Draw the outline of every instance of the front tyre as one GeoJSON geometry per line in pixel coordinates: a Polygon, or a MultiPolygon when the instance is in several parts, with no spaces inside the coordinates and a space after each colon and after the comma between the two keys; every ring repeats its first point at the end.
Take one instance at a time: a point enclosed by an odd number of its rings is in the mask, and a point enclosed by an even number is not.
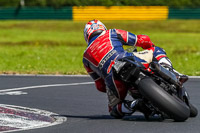
{"type": "Polygon", "coordinates": [[[138,85],[138,88],[141,94],[150,101],[152,102],[152,104],[162,111],[168,115],[173,119],[176,121],[185,121],[190,115],[190,110],[188,106],[182,101],[177,97],[175,96],[173,96],[168,93],[158,85],[149,77],[144,77],[146,78],[141,79],[138,85]]]}

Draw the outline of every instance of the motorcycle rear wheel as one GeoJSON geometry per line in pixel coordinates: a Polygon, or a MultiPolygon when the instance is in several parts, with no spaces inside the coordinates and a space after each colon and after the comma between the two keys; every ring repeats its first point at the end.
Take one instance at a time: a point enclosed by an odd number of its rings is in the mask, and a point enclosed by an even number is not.
{"type": "Polygon", "coordinates": [[[177,97],[173,95],[173,96],[168,93],[153,81],[150,77],[142,78],[138,85],[138,88],[141,94],[147,99],[152,102],[152,104],[158,108],[160,110],[167,114],[168,116],[176,121],[180,121],[178,122],[184,121],[190,117],[190,109],[186,104],[186,103],[182,101],[177,97]]]}
{"type": "Polygon", "coordinates": [[[198,111],[196,107],[190,103],[189,105],[190,109],[190,117],[196,117],[198,115],[198,111]]]}

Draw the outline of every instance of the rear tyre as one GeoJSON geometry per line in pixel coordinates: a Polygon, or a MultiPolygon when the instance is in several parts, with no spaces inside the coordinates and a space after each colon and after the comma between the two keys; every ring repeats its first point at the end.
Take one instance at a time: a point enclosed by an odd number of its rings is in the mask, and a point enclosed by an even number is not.
{"type": "Polygon", "coordinates": [[[141,94],[150,101],[152,102],[152,104],[165,113],[169,116],[176,121],[185,121],[190,115],[190,110],[188,106],[185,103],[175,96],[173,96],[168,93],[164,90],[158,85],[149,77],[146,77],[139,82],[138,87],[141,94]]]}
{"type": "Polygon", "coordinates": [[[189,105],[190,109],[190,117],[196,117],[198,115],[198,111],[196,107],[190,103],[189,105]]]}

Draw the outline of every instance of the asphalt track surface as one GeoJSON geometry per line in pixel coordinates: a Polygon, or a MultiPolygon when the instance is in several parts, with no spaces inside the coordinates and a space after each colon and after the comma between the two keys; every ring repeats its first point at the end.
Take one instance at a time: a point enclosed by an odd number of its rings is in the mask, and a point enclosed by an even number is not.
{"type": "MultiPolygon", "coordinates": [[[[67,121],[61,124],[48,127],[34,129],[22,131],[17,132],[24,133],[124,133],[182,133],[200,133],[200,118],[199,114],[196,118],[190,118],[184,122],[174,122],[170,119],[162,121],[158,117],[153,118],[149,121],[145,120],[142,114],[136,113],[130,117],[126,117],[123,119],[114,119],[109,116],[107,105],[107,98],[105,94],[97,91],[93,83],[92,82],[91,78],[87,77],[55,76],[0,76],[0,94],[2,90],[8,90],[5,92],[9,92],[18,91],[22,93],[18,95],[13,95],[11,93],[0,95],[0,103],[3,104],[20,106],[39,109],[48,111],[56,113],[61,117],[67,118],[67,121]],[[16,88],[23,88],[28,87],[30,88],[20,89],[19,90],[16,88]],[[80,83],[86,83],[84,84],[78,84],[80,83]],[[13,89],[15,90],[10,90],[7,89],[13,89]]],[[[200,78],[191,78],[185,85],[190,95],[192,103],[200,110],[200,78]]]]}

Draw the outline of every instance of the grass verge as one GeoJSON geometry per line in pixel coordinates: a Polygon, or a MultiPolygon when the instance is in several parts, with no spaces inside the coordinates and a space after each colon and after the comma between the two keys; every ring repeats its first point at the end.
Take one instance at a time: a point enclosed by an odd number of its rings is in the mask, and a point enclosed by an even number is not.
{"type": "MultiPolygon", "coordinates": [[[[55,20],[37,21],[0,21],[0,63],[1,61],[0,69],[0,73],[4,73],[35,74],[86,74],[82,64],[82,55],[86,46],[83,36],[83,29],[86,22],[59,21],[55,20]]],[[[182,73],[189,75],[200,75],[200,44],[199,46],[200,38],[200,30],[199,28],[200,20],[169,20],[165,21],[105,21],[107,28],[117,28],[127,30],[136,34],[147,34],[157,46],[163,47],[166,51],[168,56],[171,60],[175,68],[182,73]]]]}

